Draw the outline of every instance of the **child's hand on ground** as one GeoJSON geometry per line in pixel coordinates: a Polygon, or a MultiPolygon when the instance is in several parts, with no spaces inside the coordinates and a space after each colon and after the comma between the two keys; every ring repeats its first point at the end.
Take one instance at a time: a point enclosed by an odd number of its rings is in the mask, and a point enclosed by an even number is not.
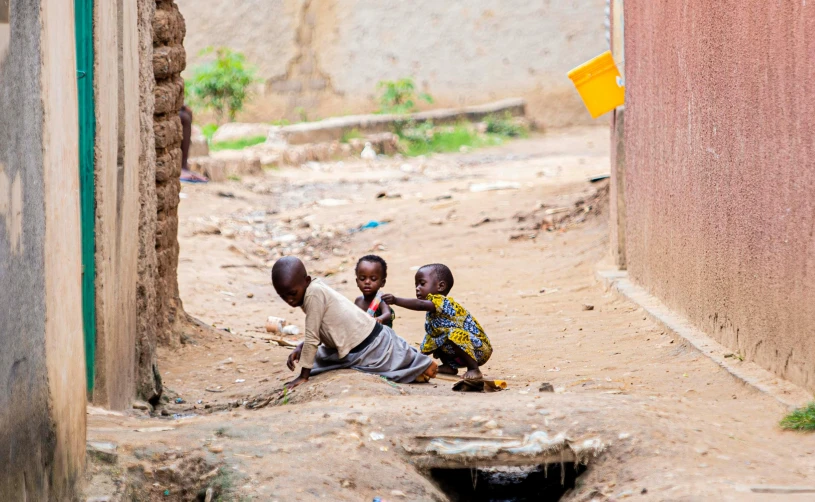
{"type": "Polygon", "coordinates": [[[289,354],[287,361],[287,367],[291,370],[289,371],[294,371],[297,363],[299,362],[302,349],[302,342],[289,354]]]}
{"type": "Polygon", "coordinates": [[[381,301],[382,301],[389,305],[393,305],[395,303],[395,299],[394,295],[385,293],[381,297],[381,301]]]}

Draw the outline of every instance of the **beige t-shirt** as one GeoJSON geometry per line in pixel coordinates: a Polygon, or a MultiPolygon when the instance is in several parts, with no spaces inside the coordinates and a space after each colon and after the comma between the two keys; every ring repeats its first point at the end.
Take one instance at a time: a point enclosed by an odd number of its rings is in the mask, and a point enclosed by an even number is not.
{"type": "Polygon", "coordinates": [[[301,368],[312,368],[317,350],[320,343],[330,348],[336,349],[340,358],[344,357],[371,334],[377,322],[364,311],[357,307],[354,303],[323,283],[320,279],[315,279],[310,284],[306,291],[302,308],[306,314],[305,327],[305,338],[300,360],[301,368]]]}

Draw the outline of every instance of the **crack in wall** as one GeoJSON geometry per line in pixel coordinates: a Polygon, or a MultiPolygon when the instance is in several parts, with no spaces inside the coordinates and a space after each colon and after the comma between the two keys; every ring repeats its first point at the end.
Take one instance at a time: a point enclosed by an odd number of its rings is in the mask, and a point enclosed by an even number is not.
{"type": "Polygon", "coordinates": [[[316,49],[313,44],[315,36],[317,20],[316,5],[310,0],[305,0],[300,9],[295,35],[296,54],[288,63],[284,74],[270,78],[266,82],[266,93],[290,95],[287,105],[287,114],[293,114],[298,108],[309,109],[317,107],[321,96],[332,95],[341,97],[345,94],[336,90],[332,84],[331,77],[320,69],[319,60],[316,49]]]}

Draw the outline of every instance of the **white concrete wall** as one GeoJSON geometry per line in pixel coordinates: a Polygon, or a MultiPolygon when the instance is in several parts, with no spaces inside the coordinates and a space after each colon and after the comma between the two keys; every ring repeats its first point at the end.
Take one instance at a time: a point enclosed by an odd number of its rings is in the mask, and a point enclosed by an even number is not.
{"type": "Polygon", "coordinates": [[[187,48],[190,69],[199,61],[198,52],[207,45],[226,46],[242,51],[258,67],[265,84],[250,111],[243,118],[249,120],[272,120],[283,114],[296,117],[295,108],[302,107],[313,117],[371,111],[377,107],[374,97],[377,81],[412,76],[419,87],[436,97],[437,106],[457,106],[516,96],[528,99],[530,113],[547,125],[557,126],[590,121],[566,74],[569,70],[607,49],[604,24],[606,0],[411,0],[245,0],[237,3],[230,0],[177,0],[187,22],[187,48]]]}

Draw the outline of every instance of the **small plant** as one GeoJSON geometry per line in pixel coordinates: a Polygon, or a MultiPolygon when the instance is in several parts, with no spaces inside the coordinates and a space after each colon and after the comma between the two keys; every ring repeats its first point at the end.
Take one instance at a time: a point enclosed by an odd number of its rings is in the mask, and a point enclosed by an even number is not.
{"type": "Polygon", "coordinates": [[[810,432],[815,430],[815,401],[810,403],[806,406],[795,410],[781,420],[780,425],[782,428],[790,430],[806,431],[810,432]]]}
{"type": "Polygon", "coordinates": [[[342,135],[341,140],[342,143],[348,143],[354,139],[361,139],[365,136],[357,129],[352,129],[354,130],[347,131],[342,135]]]}
{"type": "Polygon", "coordinates": [[[286,387],[283,392],[283,398],[282,405],[287,405],[289,402],[289,389],[286,387]]]}
{"type": "Polygon", "coordinates": [[[502,118],[494,115],[490,115],[485,119],[486,127],[486,133],[495,134],[500,136],[513,138],[518,137],[524,137],[528,135],[528,131],[524,126],[513,121],[512,115],[507,111],[502,118]]]}
{"type": "Polygon", "coordinates": [[[207,143],[211,143],[213,137],[215,133],[219,127],[218,124],[213,123],[209,123],[202,127],[202,134],[206,137],[207,143]]]}
{"type": "Polygon", "coordinates": [[[379,113],[396,114],[404,114],[416,111],[417,99],[432,104],[434,99],[427,93],[422,93],[416,94],[414,82],[412,78],[403,78],[394,81],[382,80],[377,85],[377,89],[380,93],[379,101],[380,105],[379,113]]]}
{"type": "Polygon", "coordinates": [[[228,429],[225,427],[219,427],[215,432],[215,436],[220,437],[224,437],[228,435],[228,429]]]}
{"type": "Polygon", "coordinates": [[[234,122],[236,114],[242,110],[250,95],[250,86],[257,81],[255,68],[247,63],[243,54],[224,47],[215,48],[209,47],[200,52],[201,57],[214,54],[214,60],[203,64],[193,69],[192,77],[185,82],[185,91],[187,99],[195,108],[214,112],[219,123],[223,121],[225,117],[234,122]]]}
{"type": "Polygon", "coordinates": [[[241,181],[241,177],[235,174],[231,174],[226,178],[231,181],[239,182],[241,181]]]}
{"type": "Polygon", "coordinates": [[[257,137],[244,138],[233,140],[213,143],[209,146],[212,151],[232,150],[240,150],[266,142],[266,136],[255,136],[257,137]]]}
{"type": "Polygon", "coordinates": [[[298,116],[299,117],[301,122],[309,122],[309,119],[308,114],[306,109],[302,107],[296,107],[294,111],[298,116]]]}

